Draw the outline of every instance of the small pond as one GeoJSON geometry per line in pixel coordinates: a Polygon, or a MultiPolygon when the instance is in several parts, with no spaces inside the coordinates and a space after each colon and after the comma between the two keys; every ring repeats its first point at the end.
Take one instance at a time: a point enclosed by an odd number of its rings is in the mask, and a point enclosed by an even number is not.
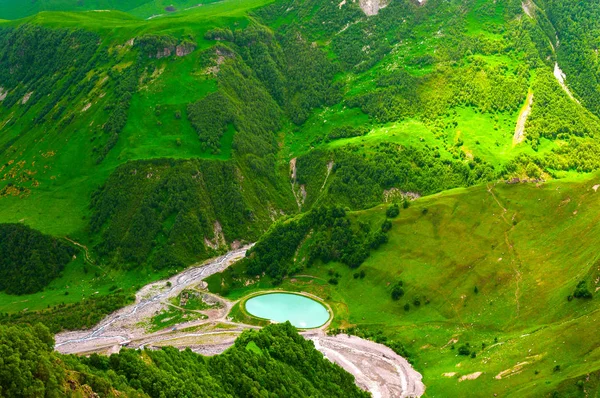
{"type": "Polygon", "coordinates": [[[309,329],[319,327],[326,323],[329,319],[330,315],[326,307],[317,301],[302,295],[286,293],[268,293],[251,298],[245,302],[245,308],[248,313],[254,316],[271,320],[277,322],[283,322],[288,321],[296,327],[309,329]]]}

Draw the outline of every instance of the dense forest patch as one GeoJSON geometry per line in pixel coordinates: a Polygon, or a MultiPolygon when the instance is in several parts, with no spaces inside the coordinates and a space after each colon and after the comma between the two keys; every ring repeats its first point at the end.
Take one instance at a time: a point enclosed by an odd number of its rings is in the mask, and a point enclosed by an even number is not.
{"type": "Polygon", "coordinates": [[[0,224],[0,290],[10,294],[25,294],[34,293],[41,290],[60,274],[66,264],[71,261],[76,251],[73,247],[61,241],[20,224],[0,224]]]}
{"type": "Polygon", "coordinates": [[[234,346],[221,355],[210,357],[203,357],[188,350],[182,351],[169,347],[156,351],[148,350],[138,351],[126,349],[109,357],[93,354],[89,357],[66,356],[53,352],[54,340],[48,329],[41,325],[21,327],[10,327],[0,326],[0,360],[4,365],[0,377],[0,391],[7,396],[66,396],[95,393],[101,396],[179,397],[183,395],[198,397],[236,397],[276,395],[282,396],[345,397],[368,397],[367,393],[357,387],[352,376],[341,368],[327,360],[314,347],[313,343],[303,338],[289,323],[278,325],[271,325],[259,331],[247,331],[238,338],[234,346]]]}
{"type": "Polygon", "coordinates": [[[349,145],[327,153],[316,151],[311,152],[298,159],[298,181],[306,186],[307,192],[315,196],[320,203],[346,205],[353,209],[360,209],[374,206],[385,201],[385,192],[393,190],[407,194],[426,195],[457,187],[474,185],[497,179],[502,173],[478,157],[465,162],[460,160],[442,158],[438,149],[426,146],[422,149],[407,147],[391,143],[382,143],[368,149],[368,156],[365,156],[364,149],[358,146],[349,145]],[[326,181],[320,170],[326,170],[327,162],[333,162],[333,171],[326,181]]]}
{"type": "Polygon", "coordinates": [[[149,264],[156,268],[182,269],[186,265],[214,255],[234,241],[248,242],[258,238],[262,229],[266,229],[271,220],[266,200],[270,200],[272,208],[282,210],[279,206],[287,204],[277,194],[263,195],[271,191],[255,191],[244,175],[234,162],[191,160],[156,160],[131,162],[119,167],[111,176],[105,185],[94,193],[91,205],[93,213],[90,223],[91,233],[100,235],[101,240],[96,247],[98,254],[108,263],[122,267],[133,267],[144,264],[149,264]]]}
{"type": "MultiPolygon", "coordinates": [[[[344,264],[352,269],[358,268],[370,255],[372,251],[377,249],[388,241],[387,234],[391,228],[389,221],[385,220],[379,224],[367,223],[353,223],[342,207],[317,207],[301,216],[276,223],[264,234],[253,248],[248,251],[245,258],[238,262],[234,268],[212,276],[207,279],[211,290],[225,295],[230,289],[244,286],[245,280],[266,275],[274,285],[280,284],[286,276],[292,276],[309,267],[338,262],[344,264]]],[[[332,274],[329,283],[337,284],[337,276],[332,274]]]]}

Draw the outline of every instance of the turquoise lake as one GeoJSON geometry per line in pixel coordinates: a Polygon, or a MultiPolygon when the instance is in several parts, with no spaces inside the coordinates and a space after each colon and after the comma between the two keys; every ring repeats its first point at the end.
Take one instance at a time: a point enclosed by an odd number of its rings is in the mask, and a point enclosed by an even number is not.
{"type": "Polygon", "coordinates": [[[307,297],[295,294],[283,293],[270,293],[250,298],[245,304],[246,311],[254,316],[271,320],[279,323],[288,321],[297,328],[313,328],[320,327],[328,321],[330,315],[325,306],[318,302],[307,297]]]}

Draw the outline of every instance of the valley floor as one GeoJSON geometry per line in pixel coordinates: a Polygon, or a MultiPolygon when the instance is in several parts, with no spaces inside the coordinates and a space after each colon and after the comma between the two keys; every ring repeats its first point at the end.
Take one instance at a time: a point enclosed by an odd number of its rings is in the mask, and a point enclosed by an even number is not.
{"type": "MultiPolygon", "coordinates": [[[[213,302],[218,303],[217,308],[199,311],[205,317],[179,323],[153,333],[148,328],[150,319],[175,306],[171,301],[178,297],[188,288],[202,293],[207,284],[203,280],[209,276],[222,271],[244,257],[251,244],[199,266],[191,268],[164,281],[155,282],[144,287],[137,293],[135,303],[108,316],[91,330],[64,332],[57,335],[55,349],[64,354],[116,353],[124,346],[132,348],[171,346],[181,349],[190,348],[195,352],[205,355],[218,355],[234,344],[235,340],[244,330],[259,327],[231,321],[227,316],[236,303],[204,292],[213,302]]],[[[323,353],[326,358],[342,367],[355,377],[357,385],[378,398],[423,396],[425,389],[421,375],[403,358],[387,347],[358,337],[345,335],[329,336],[324,332],[327,324],[320,328],[301,332],[304,337],[314,342],[316,349],[323,353]]]]}

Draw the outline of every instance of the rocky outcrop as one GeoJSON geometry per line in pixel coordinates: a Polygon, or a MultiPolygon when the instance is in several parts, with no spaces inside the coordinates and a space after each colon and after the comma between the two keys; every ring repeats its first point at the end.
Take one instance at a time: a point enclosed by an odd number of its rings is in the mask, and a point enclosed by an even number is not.
{"type": "Polygon", "coordinates": [[[28,102],[31,97],[33,93],[34,92],[29,92],[22,98],[21,103],[23,105],[24,105],[28,102]]]}
{"type": "MultiPolygon", "coordinates": [[[[156,54],[155,54],[154,58],[159,59],[163,58],[170,57],[172,53],[172,47],[165,47],[162,49],[157,50],[156,54]]],[[[149,58],[152,58],[152,55],[149,55],[149,58]]]]}
{"type": "Polygon", "coordinates": [[[145,35],[137,39],[135,44],[143,50],[147,54],[149,58],[153,58],[160,59],[173,56],[182,57],[187,56],[196,49],[196,43],[188,39],[180,40],[168,35],[145,35]]]}
{"type": "Polygon", "coordinates": [[[359,4],[364,13],[368,16],[378,15],[379,10],[385,8],[388,4],[388,0],[359,0],[359,4]]]}
{"type": "Polygon", "coordinates": [[[183,57],[188,55],[194,51],[196,47],[195,44],[191,43],[182,43],[176,47],[176,56],[179,57],[183,57]]]}

